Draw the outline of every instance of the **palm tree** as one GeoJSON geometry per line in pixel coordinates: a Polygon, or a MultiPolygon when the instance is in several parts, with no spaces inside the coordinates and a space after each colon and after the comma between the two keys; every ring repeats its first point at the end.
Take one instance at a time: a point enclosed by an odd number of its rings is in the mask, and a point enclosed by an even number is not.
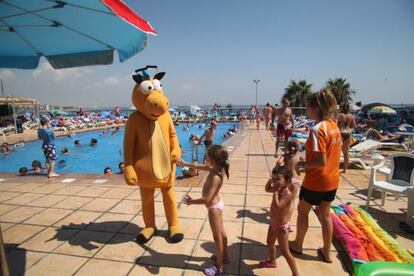
{"type": "Polygon", "coordinates": [[[327,88],[329,88],[334,95],[337,101],[338,106],[339,105],[343,103],[348,103],[352,102],[352,97],[357,93],[353,90],[351,90],[350,83],[344,78],[337,78],[333,79],[329,79],[326,84],[327,88]]]}
{"type": "Polygon", "coordinates": [[[306,99],[312,92],[311,90],[312,84],[308,84],[306,80],[299,80],[297,83],[295,80],[291,80],[291,82],[287,88],[285,88],[285,92],[284,93],[283,98],[287,98],[291,104],[291,106],[298,107],[304,107],[306,104],[306,99]]]}

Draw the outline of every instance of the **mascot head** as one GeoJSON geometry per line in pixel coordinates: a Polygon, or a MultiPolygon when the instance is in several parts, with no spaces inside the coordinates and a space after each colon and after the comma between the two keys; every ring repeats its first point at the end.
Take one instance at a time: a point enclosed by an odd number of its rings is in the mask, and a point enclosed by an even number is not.
{"type": "Polygon", "coordinates": [[[148,119],[153,121],[157,120],[159,116],[163,115],[164,113],[168,111],[169,102],[167,98],[164,96],[162,86],[160,81],[165,74],[165,72],[156,73],[152,79],[145,71],[149,68],[158,68],[155,66],[145,66],[147,67],[136,70],[136,74],[132,76],[136,84],[133,90],[132,99],[133,104],[140,113],[148,119]]]}

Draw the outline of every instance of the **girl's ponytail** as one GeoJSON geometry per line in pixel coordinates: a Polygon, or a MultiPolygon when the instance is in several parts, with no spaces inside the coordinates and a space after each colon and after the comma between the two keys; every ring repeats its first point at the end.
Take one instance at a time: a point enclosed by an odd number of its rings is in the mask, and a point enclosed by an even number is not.
{"type": "Polygon", "coordinates": [[[224,170],[227,177],[228,180],[229,178],[229,169],[230,165],[228,161],[229,160],[224,160],[222,166],[222,167],[224,170]]]}

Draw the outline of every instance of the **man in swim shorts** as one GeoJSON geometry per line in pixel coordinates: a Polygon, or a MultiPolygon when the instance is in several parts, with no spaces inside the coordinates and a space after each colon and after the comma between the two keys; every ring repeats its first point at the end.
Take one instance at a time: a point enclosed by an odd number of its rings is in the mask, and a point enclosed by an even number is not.
{"type": "Polygon", "coordinates": [[[38,129],[38,138],[42,140],[43,140],[42,149],[44,153],[46,161],[46,166],[48,170],[48,177],[50,178],[54,177],[59,176],[58,174],[54,173],[54,169],[57,157],[57,156],[54,144],[55,135],[53,130],[50,129],[50,123],[49,119],[45,118],[42,118],[40,122],[41,126],[42,127],[38,129]]]}
{"type": "Polygon", "coordinates": [[[278,157],[279,143],[280,145],[281,138],[284,138],[284,143],[285,151],[287,148],[288,139],[292,134],[294,126],[293,112],[292,111],[289,107],[289,102],[287,98],[283,98],[282,101],[282,106],[277,112],[277,117],[276,140],[276,144],[275,157],[278,157]]]}
{"type": "Polygon", "coordinates": [[[210,147],[213,143],[214,136],[215,130],[217,127],[217,122],[214,120],[212,120],[211,123],[211,125],[209,129],[205,130],[204,134],[201,136],[199,140],[200,142],[203,141],[204,145],[205,145],[206,149],[210,147]]]}

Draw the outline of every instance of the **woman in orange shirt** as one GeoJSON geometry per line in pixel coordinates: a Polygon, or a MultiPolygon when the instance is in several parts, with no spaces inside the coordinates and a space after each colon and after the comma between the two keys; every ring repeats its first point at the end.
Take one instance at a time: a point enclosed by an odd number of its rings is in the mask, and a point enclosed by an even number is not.
{"type": "Polygon", "coordinates": [[[319,212],[319,218],[322,226],[323,248],[318,248],[318,254],[322,257],[325,262],[332,262],[330,251],[332,241],[333,229],[332,221],[330,215],[330,210],[331,202],[334,200],[339,183],[339,173],[340,157],[342,142],[340,132],[335,121],[337,110],[337,103],[333,94],[326,87],[308,97],[307,102],[306,111],[309,118],[315,120],[316,124],[311,130],[306,145],[306,161],[301,161],[296,165],[305,169],[305,177],[300,191],[298,208],[297,227],[297,232],[295,241],[291,245],[291,251],[301,255],[304,241],[308,226],[308,216],[312,206],[318,206],[319,212]]]}

